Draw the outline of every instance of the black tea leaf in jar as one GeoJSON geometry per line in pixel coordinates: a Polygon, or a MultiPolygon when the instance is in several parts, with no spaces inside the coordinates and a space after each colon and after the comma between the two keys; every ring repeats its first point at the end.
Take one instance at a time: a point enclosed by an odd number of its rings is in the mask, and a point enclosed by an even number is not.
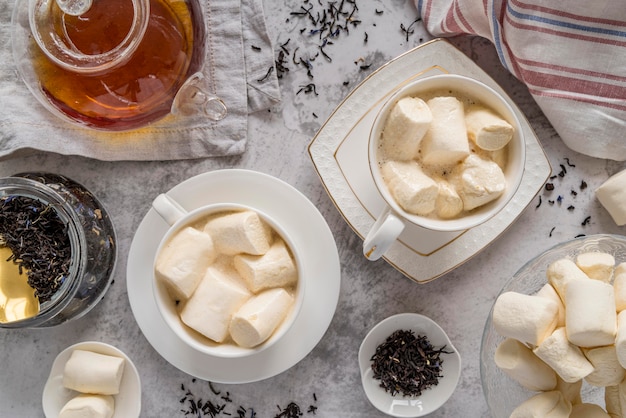
{"type": "Polygon", "coordinates": [[[41,327],[53,326],[84,315],[102,298],[111,282],[112,274],[116,259],[116,241],[113,226],[106,212],[98,200],[83,186],[66,177],[48,173],[24,173],[0,179],[0,327],[10,328],[41,327]]]}

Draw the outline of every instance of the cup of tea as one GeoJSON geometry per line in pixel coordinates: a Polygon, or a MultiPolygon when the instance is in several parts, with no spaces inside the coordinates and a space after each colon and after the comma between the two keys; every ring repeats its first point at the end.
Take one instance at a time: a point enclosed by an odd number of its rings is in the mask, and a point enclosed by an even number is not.
{"type": "Polygon", "coordinates": [[[214,356],[228,358],[248,356],[269,348],[287,333],[301,310],[305,289],[299,252],[289,234],[278,221],[258,209],[244,205],[224,202],[207,205],[188,212],[169,195],[161,194],[152,202],[152,207],[170,226],[157,249],[153,269],[153,292],[157,307],[165,322],[182,341],[198,351],[214,356]]]}
{"type": "Polygon", "coordinates": [[[369,167],[376,189],[386,204],[363,242],[363,253],[369,260],[376,260],[384,255],[408,225],[412,224],[434,231],[463,231],[485,222],[502,210],[514,195],[522,179],[525,161],[525,142],[520,122],[508,101],[498,92],[481,82],[465,76],[446,74],[416,80],[402,86],[383,104],[371,128],[368,145],[369,167]]]}

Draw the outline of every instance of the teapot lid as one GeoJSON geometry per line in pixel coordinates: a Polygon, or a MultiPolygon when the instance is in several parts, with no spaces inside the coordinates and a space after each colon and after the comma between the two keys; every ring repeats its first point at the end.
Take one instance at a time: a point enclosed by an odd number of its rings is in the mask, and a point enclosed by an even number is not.
{"type": "Polygon", "coordinates": [[[29,0],[29,25],[34,38],[40,48],[53,62],[68,70],[84,73],[95,73],[104,71],[126,62],[134,52],[142,39],[148,25],[150,9],[150,0],[124,0],[129,12],[132,6],[132,12],[121,16],[119,4],[115,7],[110,0],[29,0]],[[100,19],[116,21],[123,30],[119,37],[93,30],[98,26],[92,24],[100,19]],[[74,35],[80,33],[82,38],[91,37],[81,44],[74,35]],[[88,32],[91,24],[92,31],[88,32]],[[89,44],[88,48],[82,47],[89,44]]]}

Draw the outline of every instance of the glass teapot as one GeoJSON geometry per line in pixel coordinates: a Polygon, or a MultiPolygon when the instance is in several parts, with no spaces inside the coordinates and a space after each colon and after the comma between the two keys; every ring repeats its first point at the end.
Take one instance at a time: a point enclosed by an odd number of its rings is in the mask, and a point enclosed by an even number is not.
{"type": "Polygon", "coordinates": [[[19,72],[31,92],[50,111],[61,118],[84,127],[109,131],[124,131],[139,128],[158,120],[171,113],[178,115],[193,115],[202,114],[212,120],[220,120],[226,116],[227,110],[222,100],[210,93],[203,72],[206,43],[206,29],[201,8],[197,0],[17,0],[12,19],[13,30],[12,37],[13,55],[19,72]]]}

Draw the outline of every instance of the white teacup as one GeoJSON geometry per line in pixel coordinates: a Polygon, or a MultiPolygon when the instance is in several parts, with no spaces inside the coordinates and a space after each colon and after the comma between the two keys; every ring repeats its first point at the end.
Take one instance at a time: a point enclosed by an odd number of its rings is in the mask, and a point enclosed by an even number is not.
{"type": "Polygon", "coordinates": [[[189,212],[169,196],[164,193],[155,198],[152,204],[153,209],[171,226],[160,242],[153,265],[153,294],[159,311],[166,323],[181,340],[198,351],[214,356],[230,358],[248,356],[269,348],[282,338],[292,325],[300,312],[304,299],[305,290],[300,253],[294,242],[278,221],[258,209],[244,205],[232,203],[217,203],[204,206],[189,212]],[[217,343],[197,332],[183,323],[180,317],[176,302],[167,289],[164,283],[156,277],[155,270],[156,260],[165,244],[177,233],[183,229],[215,214],[226,212],[240,211],[251,210],[257,213],[273,230],[283,240],[290,251],[296,265],[298,277],[293,303],[285,318],[274,331],[269,338],[259,345],[251,348],[242,347],[233,342],[230,338],[225,342],[217,343]]]}
{"type": "Polygon", "coordinates": [[[511,106],[498,92],[479,81],[463,76],[446,74],[419,79],[403,86],[388,99],[379,112],[371,128],[368,146],[369,167],[376,187],[386,204],[384,209],[375,222],[365,239],[363,245],[363,253],[369,260],[376,260],[383,256],[397,239],[408,224],[414,224],[433,231],[463,231],[483,223],[491,218],[504,208],[516,192],[522,179],[525,161],[525,143],[521,125],[511,106]],[[442,219],[434,217],[416,215],[403,210],[390,193],[381,173],[378,156],[381,134],[391,110],[400,99],[408,96],[419,97],[430,92],[444,90],[450,94],[469,97],[492,109],[513,126],[514,134],[508,145],[508,159],[504,172],[506,180],[506,189],[500,197],[493,201],[453,219],[442,219]]]}

